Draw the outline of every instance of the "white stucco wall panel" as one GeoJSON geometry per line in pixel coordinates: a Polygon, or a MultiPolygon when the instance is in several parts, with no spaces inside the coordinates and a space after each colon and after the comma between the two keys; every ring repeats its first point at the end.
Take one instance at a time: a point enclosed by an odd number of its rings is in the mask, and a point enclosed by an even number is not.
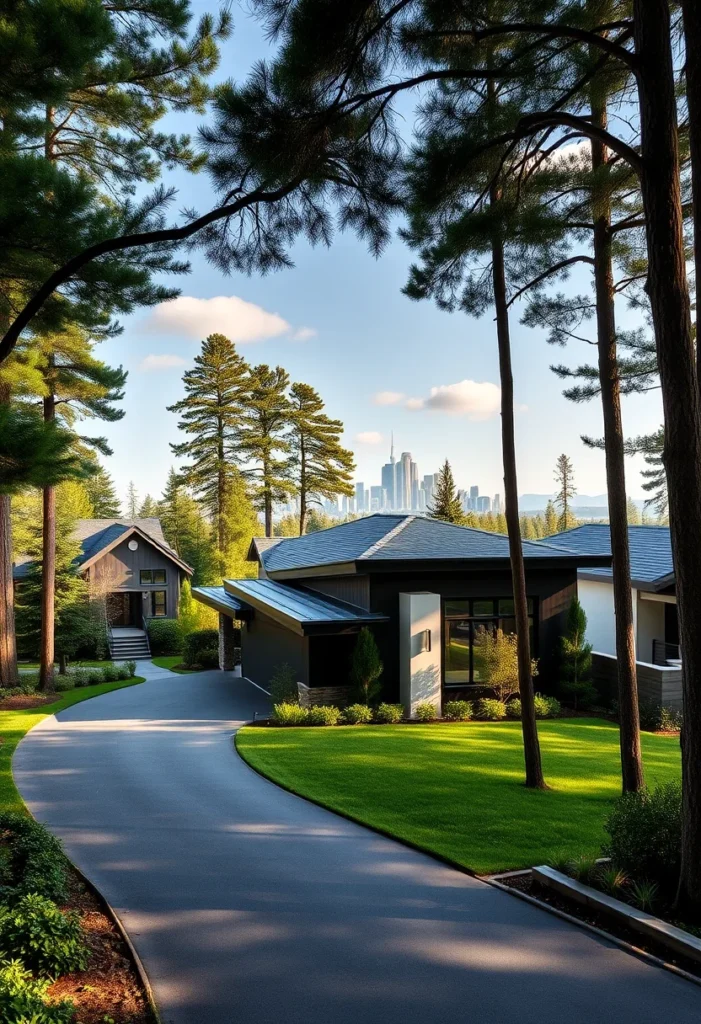
{"type": "Polygon", "coordinates": [[[432,702],[440,716],[441,708],[441,686],[442,664],[441,633],[441,598],[437,593],[400,593],[400,625],[399,632],[400,654],[400,699],[408,717],[415,718],[415,706],[421,702],[432,702]],[[425,632],[430,639],[427,650],[422,650],[422,636],[425,632]]]}

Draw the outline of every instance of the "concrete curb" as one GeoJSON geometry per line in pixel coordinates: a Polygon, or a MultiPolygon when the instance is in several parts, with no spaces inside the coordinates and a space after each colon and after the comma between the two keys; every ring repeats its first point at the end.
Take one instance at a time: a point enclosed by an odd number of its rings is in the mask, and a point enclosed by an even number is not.
{"type": "Polygon", "coordinates": [[[83,883],[103,905],[110,920],[111,920],[128,949],[131,959],[144,989],[150,1010],[156,1024],[163,1024],[150,981],[142,961],[118,914],[94,882],[85,875],[82,870],[69,860],[71,866],[83,883]]]}
{"type": "Polygon", "coordinates": [[[666,970],[696,985],[701,987],[701,978],[615,936],[598,927],[587,922],[517,889],[506,885],[492,878],[482,876],[481,880],[494,887],[524,901],[597,936],[609,942],[628,953],[650,964],[666,970]]]}

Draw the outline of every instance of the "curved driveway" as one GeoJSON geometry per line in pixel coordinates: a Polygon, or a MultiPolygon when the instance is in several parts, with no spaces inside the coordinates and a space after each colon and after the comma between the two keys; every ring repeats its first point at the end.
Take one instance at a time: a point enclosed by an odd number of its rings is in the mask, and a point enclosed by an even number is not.
{"type": "Polygon", "coordinates": [[[20,745],[14,760],[15,779],[32,812],[64,840],[68,853],[116,907],[147,968],[165,1022],[177,1024],[535,1024],[692,1024],[701,1015],[701,990],[527,904],[282,791],[253,772],[234,753],[231,733],[265,705],[265,695],[243,680],[215,672],[186,676],[154,674],[149,681],[77,705],[39,724],[20,745]]]}

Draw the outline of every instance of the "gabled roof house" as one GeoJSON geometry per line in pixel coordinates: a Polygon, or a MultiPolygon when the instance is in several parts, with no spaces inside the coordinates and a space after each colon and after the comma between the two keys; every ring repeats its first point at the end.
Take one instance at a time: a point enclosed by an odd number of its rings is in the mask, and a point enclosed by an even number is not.
{"type": "MultiPolygon", "coordinates": [[[[372,628],[383,659],[384,700],[402,700],[410,713],[418,701],[457,697],[490,684],[474,644],[481,629],[515,630],[508,544],[506,536],[453,525],[413,515],[377,514],[301,537],[253,539],[248,558],[258,564],[258,579],[225,580],[222,587],[195,588],[194,597],[219,611],[222,633],[230,629],[233,618],[242,621],[241,656],[243,674],[265,688],[278,664],[291,664],[303,689],[308,688],[314,700],[323,700],[327,691],[348,683],[350,658],[357,634],[364,625],[372,628]]],[[[544,544],[524,542],[532,639],[544,681],[552,673],[557,643],[572,595],[576,592],[577,569],[610,566],[610,555],[578,554],[544,544]]]]}
{"type": "MultiPolygon", "coordinates": [[[[132,519],[79,519],[73,536],[81,545],[76,564],[89,583],[92,592],[105,597],[107,615],[111,630],[111,649],[114,656],[147,656],[149,652],[145,632],[148,621],[153,618],[177,618],[181,583],[192,574],[192,570],[166,542],[159,518],[152,517],[132,519]]],[[[14,564],[12,576],[19,587],[31,564],[30,559],[23,559],[14,564]]]]}

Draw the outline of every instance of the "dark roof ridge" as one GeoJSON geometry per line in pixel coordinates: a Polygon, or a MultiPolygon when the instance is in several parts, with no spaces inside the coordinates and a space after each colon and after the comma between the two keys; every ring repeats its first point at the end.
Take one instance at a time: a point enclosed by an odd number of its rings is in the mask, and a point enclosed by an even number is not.
{"type": "Polygon", "coordinates": [[[364,551],[355,559],[358,560],[369,558],[397,536],[400,533],[414,520],[421,517],[408,514],[403,516],[400,522],[364,551]]]}

